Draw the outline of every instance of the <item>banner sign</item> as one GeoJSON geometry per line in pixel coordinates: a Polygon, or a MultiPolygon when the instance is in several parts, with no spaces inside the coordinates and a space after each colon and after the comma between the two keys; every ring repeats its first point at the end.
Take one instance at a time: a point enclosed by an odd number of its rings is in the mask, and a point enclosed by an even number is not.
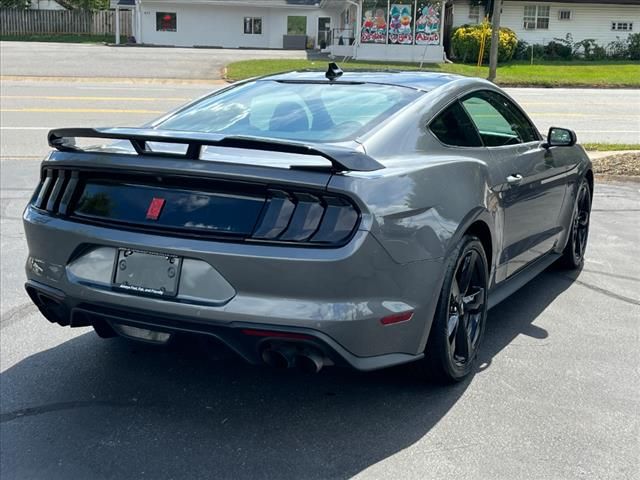
{"type": "Polygon", "coordinates": [[[387,33],[386,9],[382,8],[375,8],[373,9],[367,9],[364,13],[364,17],[362,21],[361,38],[361,43],[386,43],[387,33]]]}
{"type": "Polygon", "coordinates": [[[412,6],[404,4],[393,4],[390,6],[389,21],[389,44],[413,44],[412,17],[412,6]]]}
{"type": "Polygon", "coordinates": [[[432,0],[430,1],[422,1],[418,2],[418,8],[416,24],[416,39],[415,43],[418,45],[440,45],[440,16],[442,4],[440,0],[432,0]]]}

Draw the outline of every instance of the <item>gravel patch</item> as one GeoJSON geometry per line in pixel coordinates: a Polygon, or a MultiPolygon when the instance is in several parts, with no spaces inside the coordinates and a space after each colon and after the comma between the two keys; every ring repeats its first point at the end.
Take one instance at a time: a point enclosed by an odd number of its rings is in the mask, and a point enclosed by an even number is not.
{"type": "Polygon", "coordinates": [[[633,152],[620,153],[599,158],[593,159],[592,160],[594,172],[598,175],[608,175],[623,176],[640,177],[640,151],[631,151],[633,152]]]}

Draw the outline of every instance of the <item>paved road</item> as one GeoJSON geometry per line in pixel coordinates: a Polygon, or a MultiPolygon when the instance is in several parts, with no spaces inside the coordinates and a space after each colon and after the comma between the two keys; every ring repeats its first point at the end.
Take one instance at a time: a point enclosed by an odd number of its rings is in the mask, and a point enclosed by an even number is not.
{"type": "MultiPolygon", "coordinates": [[[[22,289],[24,260],[27,254],[20,216],[38,178],[38,159],[47,149],[43,138],[48,128],[67,125],[137,125],[212,88],[205,85],[154,85],[89,82],[12,82],[3,83],[1,95],[0,226],[1,231],[0,412],[0,478],[285,478],[455,478],[467,479],[560,478],[632,479],[640,477],[639,360],[640,314],[640,235],[637,225],[640,184],[597,184],[586,268],[577,277],[553,270],[544,274],[490,313],[487,335],[477,373],[470,381],[443,389],[413,380],[405,369],[366,374],[327,369],[314,377],[247,366],[221,347],[202,342],[195,348],[182,343],[163,350],[118,340],[101,341],[88,329],[70,330],[51,325],[32,307],[22,289]]],[[[528,90],[520,92],[532,102],[543,102],[528,90]]]]}
{"type": "Polygon", "coordinates": [[[542,133],[546,134],[550,126],[562,126],[576,130],[579,142],[640,144],[640,89],[601,89],[531,88],[509,88],[505,90],[520,103],[542,133]]]}
{"type": "Polygon", "coordinates": [[[182,343],[166,349],[133,344],[121,339],[101,340],[87,329],[66,330],[48,323],[33,308],[22,291],[23,265],[27,252],[19,217],[39,173],[36,160],[2,160],[2,316],[0,340],[0,477],[4,479],[243,478],[344,478],[469,479],[560,478],[637,479],[640,474],[639,360],[640,272],[636,260],[640,255],[637,221],[640,193],[639,184],[597,184],[595,195],[591,240],[585,269],[577,276],[554,270],[545,273],[491,312],[479,367],[472,380],[444,389],[413,380],[405,368],[366,374],[328,368],[315,377],[248,366],[221,347],[203,342],[194,347],[182,343]]]}
{"type": "MultiPolygon", "coordinates": [[[[168,83],[160,84],[140,82],[132,83],[91,81],[33,80],[4,80],[0,86],[0,119],[1,155],[5,157],[26,156],[41,156],[46,150],[46,131],[53,127],[85,125],[89,126],[140,125],[171,109],[220,87],[219,84],[190,83],[184,84],[168,83]]],[[[540,130],[544,132],[552,125],[563,125],[576,130],[580,141],[591,142],[640,143],[640,90],[561,90],[513,88],[508,90],[526,109],[540,130]],[[611,111],[620,116],[611,119],[611,111]]]]}
{"type": "Polygon", "coordinates": [[[0,42],[0,71],[6,76],[68,77],[186,79],[211,80],[219,79],[224,65],[233,61],[264,58],[306,58],[306,51],[226,49],[162,48],[116,47],[93,44],[73,44],[34,42],[0,42]]]}

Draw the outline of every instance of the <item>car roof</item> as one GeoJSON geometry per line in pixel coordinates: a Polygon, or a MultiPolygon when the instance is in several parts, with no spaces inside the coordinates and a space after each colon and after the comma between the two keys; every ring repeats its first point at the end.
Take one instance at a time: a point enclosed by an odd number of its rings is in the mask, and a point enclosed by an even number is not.
{"type": "MultiPolygon", "coordinates": [[[[340,83],[357,82],[374,83],[399,86],[412,88],[424,91],[429,91],[444,85],[453,81],[469,77],[453,74],[434,72],[412,71],[393,71],[353,70],[351,71],[345,71],[334,83],[340,83]]],[[[264,80],[298,82],[328,82],[323,71],[294,71],[261,77],[260,80],[264,80]]]]}

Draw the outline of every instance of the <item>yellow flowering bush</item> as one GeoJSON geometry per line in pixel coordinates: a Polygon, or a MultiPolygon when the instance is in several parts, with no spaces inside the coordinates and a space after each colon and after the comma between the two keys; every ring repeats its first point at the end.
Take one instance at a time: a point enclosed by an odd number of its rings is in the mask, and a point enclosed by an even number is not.
{"type": "MultiPolygon", "coordinates": [[[[483,36],[485,39],[483,62],[488,61],[490,49],[492,29],[490,23],[484,22],[482,24],[474,25],[464,25],[457,28],[452,35],[452,44],[454,55],[463,62],[475,63],[478,59],[483,36]]],[[[517,37],[514,31],[505,27],[501,27],[499,35],[498,62],[505,62],[512,59],[518,43],[517,37]]]]}

